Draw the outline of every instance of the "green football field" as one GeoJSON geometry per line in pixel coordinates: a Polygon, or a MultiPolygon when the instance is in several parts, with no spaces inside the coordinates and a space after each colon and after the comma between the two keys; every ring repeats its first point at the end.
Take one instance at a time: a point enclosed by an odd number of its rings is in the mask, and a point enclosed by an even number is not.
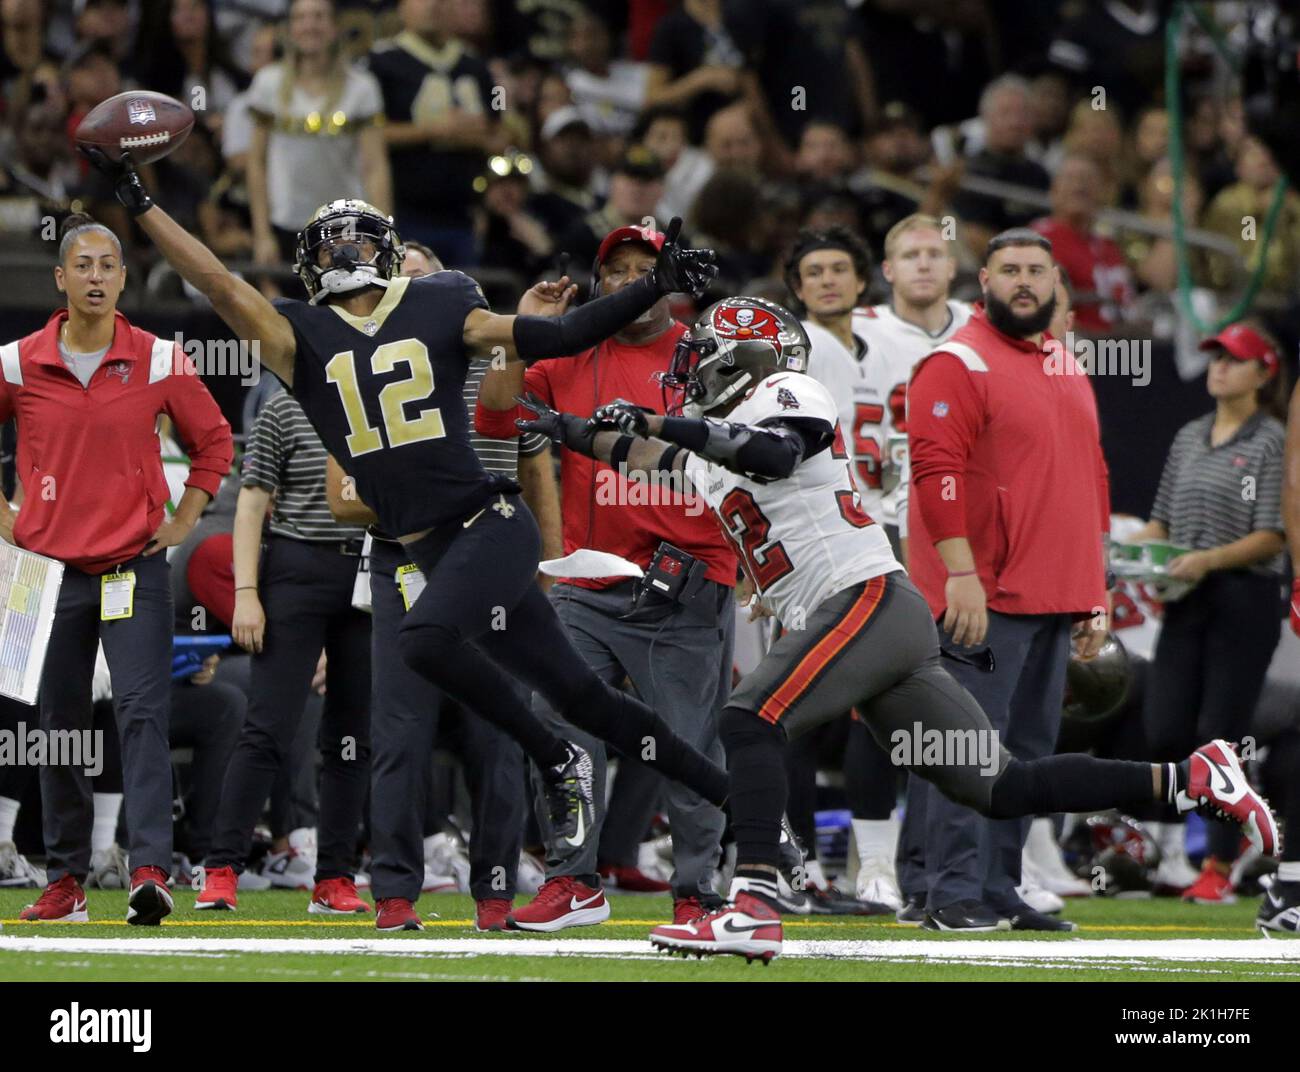
{"type": "Polygon", "coordinates": [[[732,957],[687,961],[653,951],[646,939],[650,927],[667,920],[671,905],[665,897],[612,895],[613,918],[605,924],[546,935],[477,934],[472,927],[472,900],[458,895],[426,895],[418,905],[427,927],[423,933],[378,934],[371,918],[331,919],[306,915],[308,894],[284,891],[242,894],[238,913],[195,912],[192,890],[176,890],[177,910],[159,929],[125,925],[125,892],[89,892],[90,924],[27,925],[16,918],[36,892],[0,889],[0,980],[338,980],[415,981],[573,980],[756,981],[1042,980],[1249,981],[1300,979],[1300,941],[1262,938],[1253,925],[1254,898],[1233,906],[1192,906],[1169,900],[1094,900],[1070,903],[1064,914],[1081,925],[1073,935],[1003,934],[949,937],[897,925],[890,919],[788,918],[783,955],[767,967],[732,957]]]}

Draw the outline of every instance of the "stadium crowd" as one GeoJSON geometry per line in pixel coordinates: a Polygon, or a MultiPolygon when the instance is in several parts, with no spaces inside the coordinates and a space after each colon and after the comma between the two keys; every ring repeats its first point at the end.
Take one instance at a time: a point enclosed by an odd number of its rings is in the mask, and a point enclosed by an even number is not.
{"type": "MultiPolygon", "coordinates": [[[[1164,474],[1143,519],[1115,518],[1114,540],[1161,539],[1193,550],[1178,577],[1200,587],[1175,600],[1161,639],[1085,653],[1123,677],[1122,689],[1087,709],[1087,667],[1071,662],[1065,720],[1066,640],[1032,657],[1050,665],[1033,732],[1047,748],[1167,761],[1208,734],[1270,742],[1254,769],[1279,802],[1300,795],[1300,688],[1265,680],[1283,629],[1287,576],[1281,504],[1285,410],[1300,348],[1300,195],[1287,188],[1271,212],[1281,171],[1247,128],[1234,75],[1204,32],[1182,38],[1180,100],[1165,100],[1165,29],[1151,0],[626,0],[405,0],[371,3],[324,0],[0,0],[0,225],[5,271],[53,263],[59,223],[85,212],[122,238],[132,286],[161,301],[204,303],[165,267],[104,178],[75,153],[71,134],[91,108],[127,88],[162,91],[192,106],[198,122],[180,149],[141,171],[160,205],[268,296],[304,297],[293,266],[299,232],[322,203],[356,197],[391,215],[408,249],[404,275],[460,268],[509,308],[537,279],[571,275],[582,292],[612,293],[649,270],[669,219],[680,215],[690,245],[715,249],[720,271],[698,304],[678,301],[578,361],[544,361],[528,372],[526,389],[581,416],[618,397],[660,408],[652,380],[699,309],[733,294],[766,298],[799,311],[813,340],[812,374],[849,402],[856,376],[896,338],[867,321],[893,315],[920,330],[916,361],[968,320],[991,238],[1018,227],[1045,237],[1062,276],[1056,332],[1069,339],[1160,340],[1183,381],[1207,377],[1206,417],[1168,442],[1146,444],[1164,474]],[[1259,479],[1251,509],[1215,507],[1235,464],[1259,479]],[[1226,333],[1196,330],[1231,310],[1249,283],[1253,301],[1226,333]],[[1237,451],[1216,488],[1205,457],[1225,445],[1237,451]],[[909,265],[934,257],[921,284],[909,265]]],[[[310,888],[322,910],[355,910],[333,883],[367,884],[374,835],[421,853],[424,873],[375,872],[388,897],[460,888],[480,903],[480,922],[551,930],[608,918],[601,888],[672,893],[679,920],[713,904],[727,831],[719,809],[568,729],[597,759],[597,817],[584,845],[561,844],[520,749],[444,696],[427,695],[429,756],[402,756],[390,732],[410,712],[370,631],[412,604],[397,546],[367,528],[297,405],[268,374],[248,392],[233,436],[243,453],[184,543],[169,550],[178,646],[171,692],[177,882],[188,884],[192,866],[233,867],[239,890],[310,888]],[[410,814],[374,832],[366,793],[381,777],[410,814]],[[234,643],[213,655],[192,638],[230,634],[234,643]]],[[[950,877],[981,844],[970,809],[918,795],[848,713],[791,750],[788,808],[795,864],[780,893],[789,912],[881,913],[952,929],[1055,928],[1063,899],[1137,887],[1213,904],[1258,891],[1270,868],[1214,823],[1204,845],[1169,807],[1134,816],[1042,817],[998,838],[1024,853],[964,885],[950,877]]],[[[690,506],[607,503],[597,465],[514,435],[514,399],[476,396],[487,365],[472,371],[465,401],[484,466],[519,480],[552,559],[589,547],[649,566],[663,540],[700,561],[693,618],[633,605],[636,584],[586,576],[541,577],[582,654],[611,684],[635,690],[701,749],[722,757],[714,717],[768,638],[728,542],[690,506]]],[[[873,514],[907,555],[906,449],[868,430],[850,401],[841,426],[873,514]]],[[[32,772],[0,768],[0,885],[44,886],[36,812],[52,805],[32,772]]],[[[115,749],[94,785],[89,886],[126,887],[123,764],[115,749]]],[[[1160,618],[1160,600],[1124,582],[1114,592],[1113,633],[1160,618]]],[[[174,427],[159,432],[173,500],[190,469],[174,427]]],[[[1289,852],[1278,877],[1300,922],[1300,854],[1289,852]]],[[[96,677],[96,726],[115,736],[107,671],[96,677]]],[[[13,469],[11,424],[5,492],[18,505],[26,489],[13,469]]],[[[888,397],[896,435],[909,432],[901,398],[888,397]]],[[[0,700],[0,728],[28,710],[0,700]]],[[[1128,459],[1107,456],[1112,480],[1128,459]]]]}

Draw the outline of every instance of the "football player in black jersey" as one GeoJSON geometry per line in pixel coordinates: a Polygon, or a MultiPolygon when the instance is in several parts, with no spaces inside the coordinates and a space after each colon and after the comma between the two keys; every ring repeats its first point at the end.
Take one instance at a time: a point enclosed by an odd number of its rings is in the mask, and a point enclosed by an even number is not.
{"type": "MultiPolygon", "coordinates": [[[[634,320],[669,292],[701,293],[715,272],[712,251],[684,250],[676,240],[681,220],[673,220],[653,273],[631,286],[555,317],[492,314],[476,282],[458,271],[442,271],[416,280],[399,276],[403,247],[390,219],[362,201],[338,200],[318,210],[299,236],[296,267],[311,300],[268,302],[255,288],[230,273],[209,249],[152,202],[127,153],[119,163],[92,149],[92,163],[112,179],[118,197],[178,274],[202,293],[239,337],[257,345],[261,363],[284,382],[386,531],[396,533],[426,578],[426,587],[405,618],[399,638],[405,662],[440,688],[515,737],[548,777],[550,808],[560,835],[580,845],[590,823],[591,757],[553,734],[501,679],[503,669],[539,691],[565,719],[721,805],[728,791],[727,773],[678,737],[648,705],[603,683],[572,646],[535,578],[540,542],[537,526],[512,481],[486,473],[470,446],[462,388],[471,353],[527,362],[582,352],[634,320]]],[[[570,297],[567,279],[532,288],[537,308],[570,297]]]]}

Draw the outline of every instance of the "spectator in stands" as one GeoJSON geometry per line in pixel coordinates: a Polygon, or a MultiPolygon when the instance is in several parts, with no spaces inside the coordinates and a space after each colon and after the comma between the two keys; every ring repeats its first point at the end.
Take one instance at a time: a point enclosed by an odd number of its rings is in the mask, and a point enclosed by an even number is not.
{"type": "Polygon", "coordinates": [[[151,41],[142,42],[141,81],[148,88],[175,97],[191,107],[199,120],[215,134],[220,134],[223,117],[231,102],[248,84],[248,75],[234,62],[217,30],[212,0],[172,0],[168,5],[167,18],[153,34],[151,41]]]}
{"type": "MultiPolygon", "coordinates": [[[[244,191],[243,200],[247,204],[246,177],[247,161],[252,142],[254,122],[250,109],[250,91],[245,89],[234,97],[226,108],[222,123],[221,151],[228,171],[244,191]]],[[[263,25],[251,36],[249,70],[250,75],[254,75],[280,58],[281,49],[277,29],[272,25],[263,25]]]]}
{"type": "Polygon", "coordinates": [[[135,47],[135,24],[128,0],[75,0],[76,30],[77,42],[82,45],[91,44],[103,47],[123,72],[132,75],[137,73],[138,56],[135,47]]]}
{"type": "Polygon", "coordinates": [[[855,163],[853,147],[845,130],[835,123],[827,120],[811,120],[803,129],[798,146],[795,161],[796,176],[800,181],[835,186],[844,184],[855,163]]]}
{"type": "Polygon", "coordinates": [[[1077,329],[1086,332],[1103,332],[1117,327],[1134,296],[1132,279],[1122,251],[1114,241],[1097,233],[1095,224],[1099,194],[1103,185],[1101,172],[1091,157],[1072,152],[1062,162],[1052,182],[1050,193],[1052,214],[1034,221],[1033,228],[1050,240],[1056,262],[1067,274],[1074,289],[1074,312],[1077,329]]]}
{"type": "MultiPolygon", "coordinates": [[[[984,147],[967,160],[965,174],[1046,192],[1050,182],[1047,171],[1027,156],[1026,150],[1033,133],[1032,115],[1030,111],[1028,82],[1019,76],[1004,75],[989,83],[980,97],[979,114],[984,123],[984,147]]],[[[954,199],[953,207],[961,222],[961,238],[973,254],[982,257],[990,237],[1004,229],[1027,225],[1037,213],[1033,205],[1020,200],[1013,194],[1000,195],[976,193],[963,190],[954,199]]]]}
{"type": "Polygon", "coordinates": [[[733,168],[755,172],[761,169],[763,148],[759,133],[748,106],[737,104],[722,109],[713,114],[709,120],[704,134],[704,147],[715,169],[733,168]]]}
{"type": "Polygon", "coordinates": [[[632,130],[645,99],[648,71],[644,64],[629,60],[613,58],[611,35],[605,19],[588,9],[581,9],[570,23],[568,41],[568,57],[570,61],[565,77],[575,105],[597,137],[612,140],[618,146],[632,130]]]}
{"type": "MultiPolygon", "coordinates": [[[[1139,288],[1166,294],[1172,293],[1177,285],[1177,265],[1173,239],[1131,231],[1124,234],[1123,250],[1139,288]]],[[[1151,167],[1140,189],[1139,210],[1142,216],[1153,224],[1171,226],[1175,187],[1171,164],[1168,158],[1162,158],[1151,167]]],[[[1184,176],[1183,220],[1188,227],[1194,225],[1201,215],[1202,198],[1199,183],[1193,174],[1184,176]]],[[[1194,279],[1204,276],[1204,249],[1189,246],[1188,251],[1194,279]]]]}
{"type": "Polygon", "coordinates": [[[318,207],[340,197],[363,198],[386,213],[392,210],[391,174],[382,131],[383,103],[375,77],[348,65],[341,52],[332,0],[293,0],[289,10],[286,58],[259,71],[250,89],[250,111],[256,123],[249,154],[248,181],[256,260],[266,266],[293,262],[297,234],[318,207]]]}
{"type": "Polygon", "coordinates": [[[883,250],[885,236],[898,220],[917,211],[925,195],[925,184],[916,177],[916,171],[931,159],[931,147],[919,117],[909,106],[900,101],[891,101],[882,108],[880,123],[869,133],[864,145],[864,166],[849,179],[849,187],[859,200],[864,224],[863,234],[872,250],[883,250]]]}
{"type": "Polygon", "coordinates": [[[1095,195],[1102,206],[1114,204],[1119,198],[1125,149],[1124,127],[1114,107],[1096,108],[1090,98],[1078,102],[1071,113],[1070,124],[1064,139],[1064,147],[1067,154],[1081,155],[1090,158],[1100,171],[1102,184],[1095,195]]]}
{"type": "Polygon", "coordinates": [[[0,166],[0,232],[34,238],[48,237],[47,219],[59,223],[69,212],[69,194],[77,180],[76,166],[70,159],[61,111],[41,96],[24,104],[15,118],[15,151],[12,160],[0,166]]]}
{"type": "Polygon", "coordinates": [[[622,155],[612,170],[607,201],[599,211],[588,214],[562,234],[558,242],[559,248],[573,256],[580,265],[592,264],[605,234],[629,226],[641,226],[646,219],[653,217],[664,190],[662,164],[652,152],[643,146],[632,146],[622,155]]]}
{"type": "Polygon", "coordinates": [[[1049,66],[1043,66],[1025,74],[1030,83],[1030,107],[1033,125],[1033,136],[1026,149],[1027,155],[1041,165],[1050,173],[1054,173],[1065,151],[1064,138],[1069,124],[1071,92],[1069,82],[1061,71],[1049,66]]]}
{"type": "MultiPolygon", "coordinates": [[[[1213,354],[1206,384],[1216,410],[1186,424],[1176,436],[1168,454],[1149,522],[1130,537],[1130,542],[1159,539],[1190,550],[1171,561],[1169,576],[1197,584],[1185,597],[1165,603],[1163,622],[1145,691],[1144,722],[1154,761],[1186,754],[1186,741],[1216,738],[1239,741],[1248,731],[1281,630],[1281,583],[1286,574],[1284,532],[1281,509],[1286,385],[1278,349],[1272,338],[1256,325],[1238,322],[1200,345],[1213,354]]],[[[1182,896],[1200,903],[1227,903],[1234,900],[1228,874],[1238,854],[1239,832],[1223,822],[1210,823],[1209,852],[1199,879],[1182,896]]]]}
{"type": "Polygon", "coordinates": [[[554,239],[545,224],[529,210],[528,174],[531,169],[531,161],[520,154],[509,152],[491,159],[489,166],[476,182],[476,189],[481,189],[482,197],[476,216],[476,233],[478,244],[478,264],[483,267],[519,273],[521,286],[543,270],[555,251],[554,239]]]}
{"type": "Polygon", "coordinates": [[[48,49],[44,29],[44,16],[42,0],[0,0],[0,121],[10,121],[17,116],[38,85],[44,86],[48,97],[56,97],[59,83],[58,58],[48,49]]]}
{"type": "Polygon", "coordinates": [[[594,144],[590,128],[575,107],[567,106],[550,114],[540,127],[538,153],[541,170],[533,173],[535,191],[530,207],[552,235],[562,234],[597,207],[598,201],[593,186],[595,169],[594,144]]]}
{"type": "Polygon", "coordinates": [[[1120,170],[1121,186],[1119,202],[1125,207],[1133,208],[1141,204],[1143,196],[1143,186],[1153,167],[1167,156],[1169,139],[1169,116],[1165,109],[1158,107],[1149,107],[1141,112],[1134,123],[1126,147],[1120,170]]]}
{"type": "Polygon", "coordinates": [[[716,251],[718,268],[717,289],[738,294],[746,281],[770,273],[774,260],[770,243],[770,223],[763,210],[762,190],[753,175],[736,169],[719,170],[705,185],[696,202],[691,219],[692,242],[716,251]]]}
{"type": "Polygon", "coordinates": [[[658,218],[670,221],[674,216],[687,217],[698,193],[713,171],[713,164],[705,152],[690,143],[689,125],[684,112],[674,108],[662,106],[643,111],[631,136],[631,142],[642,144],[657,155],[666,170],[664,180],[665,191],[657,210],[658,218]]]}
{"type": "MultiPolygon", "coordinates": [[[[1255,270],[1264,252],[1264,226],[1280,172],[1265,146],[1252,136],[1244,139],[1238,154],[1236,170],[1237,181],[1221,190],[1208,204],[1201,225],[1229,239],[1238,247],[1248,273],[1255,270]]],[[[1300,196],[1288,189],[1269,245],[1261,288],[1257,300],[1268,306],[1277,307],[1291,300],[1300,270],[1300,196]]],[[[1232,260],[1220,254],[1211,254],[1208,258],[1209,283],[1217,289],[1225,290],[1239,284],[1241,280],[1232,260]]]]}
{"type": "Polygon", "coordinates": [[[645,101],[647,105],[671,105],[686,108],[690,116],[693,136],[699,137],[710,117],[728,104],[744,98],[752,105],[762,99],[752,72],[757,69],[764,36],[764,14],[742,0],[684,0],[680,7],[663,16],[657,25],[649,53],[650,69],[645,101]]]}
{"type": "Polygon", "coordinates": [[[573,106],[573,99],[563,72],[557,69],[548,69],[543,72],[539,81],[534,109],[534,127],[539,131],[554,112],[573,106]]]}
{"type": "Polygon", "coordinates": [[[376,45],[368,64],[382,91],[386,121],[382,135],[391,155],[396,213],[403,235],[437,247],[448,266],[462,267],[474,264],[475,246],[470,214],[475,201],[474,180],[481,174],[488,152],[498,147],[495,114],[491,109],[492,83],[486,63],[448,32],[449,0],[401,0],[398,9],[404,30],[393,39],[376,45]]]}

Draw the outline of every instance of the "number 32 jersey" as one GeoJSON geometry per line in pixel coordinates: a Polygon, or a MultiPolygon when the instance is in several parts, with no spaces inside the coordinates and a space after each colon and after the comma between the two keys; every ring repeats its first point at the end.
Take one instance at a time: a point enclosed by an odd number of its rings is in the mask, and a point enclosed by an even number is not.
{"type": "Polygon", "coordinates": [[[476,282],[461,272],[444,271],[420,278],[392,280],[371,316],[357,318],[335,305],[280,299],[273,304],[292,325],[297,343],[291,391],[328,450],[355,481],[358,496],[377,514],[382,529],[398,537],[472,516],[494,492],[518,490],[509,479],[487,473],[472,448],[462,391],[470,360],[462,339],[464,320],[471,310],[488,306],[476,282]]]}
{"type": "Polygon", "coordinates": [[[787,628],[798,627],[826,598],[865,579],[902,569],[880,527],[863,511],[838,425],[837,404],[822,385],[804,374],[780,372],[757,384],[726,420],[756,426],[792,418],[819,419],[836,428],[835,444],[802,461],[788,479],[766,482],[740,475],[691,453],[685,470],[697,493],[707,501],[736,550],[764,603],[787,628]]]}

